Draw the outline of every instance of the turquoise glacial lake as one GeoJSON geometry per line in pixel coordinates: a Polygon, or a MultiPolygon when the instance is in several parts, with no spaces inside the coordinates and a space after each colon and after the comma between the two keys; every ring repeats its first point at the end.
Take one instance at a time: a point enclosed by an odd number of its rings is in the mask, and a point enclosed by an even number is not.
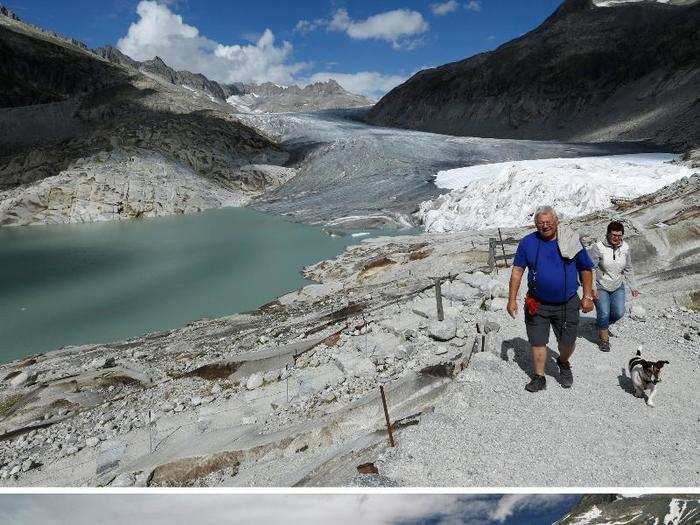
{"type": "Polygon", "coordinates": [[[0,363],[27,355],[48,351],[62,346],[114,341],[138,336],[148,332],[174,328],[203,317],[217,317],[254,309],[282,294],[309,283],[299,274],[303,266],[337,255],[348,245],[360,242],[359,238],[330,236],[318,228],[293,223],[245,208],[226,208],[189,215],[139,220],[69,225],[0,228],[0,363]]]}

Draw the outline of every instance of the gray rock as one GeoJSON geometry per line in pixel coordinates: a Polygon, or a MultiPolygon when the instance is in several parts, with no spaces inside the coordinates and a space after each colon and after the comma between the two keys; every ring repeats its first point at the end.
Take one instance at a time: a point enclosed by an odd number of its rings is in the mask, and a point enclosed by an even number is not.
{"type": "Polygon", "coordinates": [[[322,401],[326,403],[330,403],[336,399],[336,393],[332,390],[326,390],[321,396],[322,401]]]}
{"type": "Polygon", "coordinates": [[[41,464],[37,462],[32,458],[30,458],[23,461],[21,468],[23,472],[26,472],[40,465],[41,464]]]}
{"type": "Polygon", "coordinates": [[[90,447],[94,447],[98,445],[100,441],[99,437],[93,436],[92,437],[88,437],[85,441],[86,446],[90,447]]]}
{"type": "Polygon", "coordinates": [[[265,383],[270,383],[274,382],[278,380],[280,375],[280,371],[277,369],[273,369],[275,370],[270,370],[265,373],[263,378],[265,383]]]}
{"type": "Polygon", "coordinates": [[[129,473],[121,473],[115,477],[113,481],[111,482],[109,486],[114,487],[131,487],[135,484],[135,479],[133,475],[129,473]]]}
{"type": "Polygon", "coordinates": [[[507,303],[507,299],[500,297],[494,297],[488,304],[488,310],[493,312],[505,310],[507,303]]]}
{"type": "Polygon", "coordinates": [[[647,313],[645,308],[638,304],[633,304],[630,308],[630,318],[634,320],[642,322],[646,321],[647,317],[647,313]]]}
{"type": "Polygon", "coordinates": [[[24,370],[17,375],[11,378],[9,382],[12,388],[19,388],[27,386],[30,386],[35,383],[38,376],[38,373],[31,370],[24,370]]]}
{"type": "Polygon", "coordinates": [[[455,319],[447,318],[443,321],[434,320],[429,323],[428,328],[428,333],[431,338],[441,341],[448,341],[452,339],[456,336],[457,324],[455,319]]]}
{"type": "Polygon", "coordinates": [[[99,357],[94,359],[89,363],[87,367],[93,369],[111,368],[116,366],[116,359],[113,357],[99,357]]]}
{"type": "Polygon", "coordinates": [[[376,370],[372,360],[360,355],[352,353],[342,354],[335,358],[335,363],[346,376],[357,377],[372,377],[376,374],[376,370]]]}
{"type": "Polygon", "coordinates": [[[485,334],[488,334],[492,332],[498,332],[500,329],[500,324],[497,323],[492,321],[489,321],[485,323],[484,324],[483,330],[485,334]]]}
{"type": "Polygon", "coordinates": [[[255,373],[248,377],[246,384],[246,389],[251,390],[258,388],[263,385],[264,381],[263,375],[259,373],[255,373]]]}

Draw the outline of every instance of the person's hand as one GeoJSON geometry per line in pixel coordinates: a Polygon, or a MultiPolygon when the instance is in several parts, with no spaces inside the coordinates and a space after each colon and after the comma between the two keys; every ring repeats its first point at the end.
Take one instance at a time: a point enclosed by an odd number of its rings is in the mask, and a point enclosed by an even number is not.
{"type": "Polygon", "coordinates": [[[641,293],[639,290],[632,290],[631,293],[634,298],[638,297],[641,293]]]}
{"type": "Polygon", "coordinates": [[[516,299],[509,299],[507,304],[506,309],[509,315],[515,320],[516,316],[518,309],[517,303],[516,299]]]}
{"type": "Polygon", "coordinates": [[[581,300],[580,305],[582,312],[587,313],[593,310],[594,305],[592,300],[588,298],[585,297],[581,300]]]}

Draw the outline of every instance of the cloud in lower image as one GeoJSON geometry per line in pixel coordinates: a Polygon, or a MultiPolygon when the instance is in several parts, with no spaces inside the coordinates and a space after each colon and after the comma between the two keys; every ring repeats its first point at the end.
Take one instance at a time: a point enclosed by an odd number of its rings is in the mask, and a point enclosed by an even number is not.
{"type": "Polygon", "coordinates": [[[175,525],[195,523],[202,525],[218,525],[224,523],[253,523],[263,525],[302,522],[306,525],[326,524],[330,521],[340,524],[359,522],[371,525],[390,525],[431,524],[438,525],[500,523],[539,523],[538,518],[550,520],[551,515],[561,516],[579,496],[543,495],[494,496],[490,495],[422,495],[400,494],[354,495],[268,495],[152,494],[56,495],[52,494],[16,495],[0,495],[0,514],[8,523],[19,524],[39,523],[47,525],[62,525],[69,522],[73,525],[115,525],[123,523],[147,523],[151,525],[175,525]]]}

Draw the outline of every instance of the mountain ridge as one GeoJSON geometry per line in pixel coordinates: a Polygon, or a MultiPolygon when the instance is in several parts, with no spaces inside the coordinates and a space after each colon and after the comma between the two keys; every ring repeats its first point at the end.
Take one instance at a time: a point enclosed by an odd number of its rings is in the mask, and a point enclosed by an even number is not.
{"type": "Polygon", "coordinates": [[[700,81],[700,4],[674,5],[645,3],[622,4],[611,7],[597,7],[589,0],[566,0],[542,24],[525,34],[490,51],[420,72],[385,95],[367,114],[366,123],[457,135],[546,140],[607,141],[623,140],[644,141],[680,151],[700,142],[700,132],[694,123],[700,116],[700,104],[695,87],[700,81]]]}

